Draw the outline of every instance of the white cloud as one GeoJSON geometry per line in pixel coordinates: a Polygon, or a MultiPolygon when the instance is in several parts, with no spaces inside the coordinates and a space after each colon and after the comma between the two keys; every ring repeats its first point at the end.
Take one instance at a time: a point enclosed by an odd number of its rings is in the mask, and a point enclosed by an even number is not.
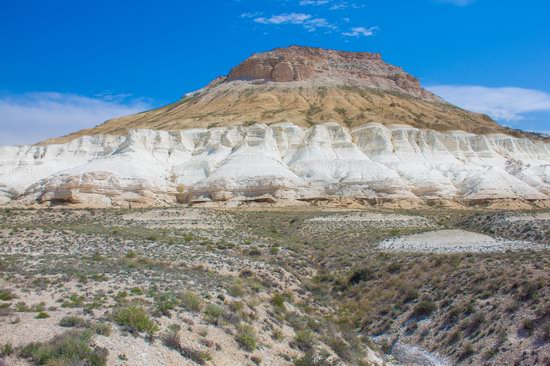
{"type": "Polygon", "coordinates": [[[282,25],[287,24],[302,25],[306,30],[310,31],[314,31],[319,28],[337,29],[336,27],[325,19],[323,18],[314,18],[312,15],[303,13],[285,13],[277,15],[273,15],[270,17],[259,17],[254,19],[254,21],[261,24],[274,25],[282,25]]]}
{"type": "Polygon", "coordinates": [[[128,95],[97,95],[93,97],[51,92],[37,92],[15,95],[0,95],[0,145],[31,144],[47,138],[59,136],[85,128],[93,127],[111,118],[135,113],[151,108],[150,102],[142,99],[130,99],[128,95]]]}
{"type": "Polygon", "coordinates": [[[342,2],[337,2],[330,6],[329,9],[330,10],[338,10],[351,8],[352,9],[360,9],[365,7],[365,5],[363,4],[354,3],[350,3],[346,1],[340,1],[342,2]]]}
{"type": "Polygon", "coordinates": [[[365,7],[365,5],[346,1],[322,0],[301,0],[298,5],[305,6],[321,6],[330,5],[328,10],[337,10],[350,8],[357,9],[365,7]]]}
{"type": "Polygon", "coordinates": [[[475,2],[477,0],[436,0],[437,2],[446,3],[458,6],[466,6],[471,4],[475,2]]]}
{"type": "Polygon", "coordinates": [[[302,13],[286,13],[278,15],[273,15],[269,18],[261,17],[254,19],[255,22],[263,24],[302,24],[306,21],[312,17],[311,15],[302,13]]]}
{"type": "Polygon", "coordinates": [[[259,16],[262,15],[262,12],[245,12],[240,15],[241,18],[254,18],[259,16]]]}
{"type": "Polygon", "coordinates": [[[343,32],[342,35],[349,37],[366,37],[373,36],[375,31],[379,28],[377,27],[366,28],[364,27],[353,27],[355,28],[351,28],[351,30],[347,32],[343,32]]]}
{"type": "Polygon", "coordinates": [[[302,0],[298,3],[302,6],[309,6],[313,5],[314,6],[318,6],[325,5],[329,3],[329,0],[302,0]]]}
{"type": "Polygon", "coordinates": [[[428,87],[431,91],[450,102],[466,109],[480,113],[487,114],[496,119],[509,122],[517,121],[523,119],[525,113],[550,111],[550,94],[539,90],[511,87],[498,87],[494,88],[481,86],[455,85],[440,85],[436,86],[428,87]]]}

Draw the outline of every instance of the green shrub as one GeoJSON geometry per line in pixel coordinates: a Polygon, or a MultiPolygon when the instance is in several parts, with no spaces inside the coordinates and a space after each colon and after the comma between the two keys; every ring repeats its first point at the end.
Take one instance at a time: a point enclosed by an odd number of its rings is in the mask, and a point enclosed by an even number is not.
{"type": "Polygon", "coordinates": [[[275,340],[280,342],[281,341],[284,339],[284,334],[281,329],[276,329],[272,332],[272,336],[271,337],[275,340]]]}
{"type": "Polygon", "coordinates": [[[435,311],[437,306],[434,302],[430,301],[422,301],[415,305],[413,309],[412,315],[415,317],[425,317],[430,315],[435,311]]]}
{"type": "Polygon", "coordinates": [[[227,290],[230,295],[234,297],[242,297],[245,291],[243,284],[237,281],[231,285],[227,290]]]}
{"type": "Polygon", "coordinates": [[[231,311],[235,313],[237,313],[243,310],[244,306],[245,305],[241,302],[239,301],[235,301],[229,304],[229,306],[231,311]]]}
{"type": "Polygon", "coordinates": [[[133,287],[130,291],[131,294],[135,296],[143,295],[143,290],[141,288],[137,287],[133,287]]]}
{"type": "Polygon", "coordinates": [[[60,320],[59,325],[63,327],[77,327],[84,328],[90,326],[89,321],[81,317],[77,316],[66,316],[60,320]]]}
{"type": "Polygon", "coordinates": [[[170,315],[170,310],[174,309],[179,303],[178,299],[176,297],[173,293],[165,293],[158,295],[156,298],[156,304],[157,310],[160,314],[168,316],[170,315]]]}
{"type": "Polygon", "coordinates": [[[18,312],[29,312],[30,310],[26,303],[22,302],[17,302],[15,305],[15,311],[18,312]]]}
{"type": "Polygon", "coordinates": [[[202,306],[202,301],[200,297],[195,293],[191,291],[185,291],[180,295],[181,306],[185,308],[185,309],[189,311],[196,312],[200,311],[202,306]]]}
{"type": "Polygon", "coordinates": [[[478,312],[474,314],[473,314],[466,324],[465,329],[468,334],[472,334],[477,331],[480,327],[485,321],[485,316],[482,312],[478,312]]]}
{"type": "Polygon", "coordinates": [[[15,295],[9,290],[0,290],[0,300],[5,301],[9,301],[15,298],[15,295]]]}
{"type": "Polygon", "coordinates": [[[464,343],[460,350],[458,354],[458,357],[459,361],[462,361],[466,359],[471,356],[474,352],[472,345],[468,342],[464,343]]]}
{"type": "Polygon", "coordinates": [[[291,294],[285,293],[275,293],[271,299],[271,301],[272,305],[276,308],[283,310],[285,309],[285,307],[284,303],[290,301],[291,299],[291,294]]]}
{"type": "Polygon", "coordinates": [[[91,325],[90,329],[98,335],[107,336],[111,335],[111,325],[107,323],[95,323],[91,325]]]}
{"type": "Polygon", "coordinates": [[[249,250],[248,254],[251,256],[258,256],[262,254],[260,250],[258,248],[254,247],[253,248],[249,250]]]}
{"type": "Polygon", "coordinates": [[[130,331],[135,332],[145,332],[149,334],[153,334],[158,331],[158,327],[153,320],[150,319],[145,309],[139,306],[133,305],[130,306],[116,309],[113,314],[114,321],[118,324],[124,326],[128,327],[130,331]]]}
{"type": "Polygon", "coordinates": [[[272,305],[277,308],[280,309],[285,309],[285,304],[284,306],[285,301],[285,297],[281,294],[274,294],[271,300],[272,305]]]}
{"type": "Polygon", "coordinates": [[[407,303],[414,300],[418,298],[419,294],[418,290],[412,287],[405,287],[403,291],[403,302],[406,303],[407,303]]]}
{"type": "Polygon", "coordinates": [[[320,355],[317,354],[312,351],[308,351],[300,358],[294,360],[293,363],[294,366],[323,366],[330,365],[333,363],[329,362],[330,354],[325,353],[320,355]]]}
{"type": "Polygon", "coordinates": [[[38,313],[35,318],[38,319],[45,319],[50,317],[48,313],[43,311],[42,311],[38,313]]]}
{"type": "Polygon", "coordinates": [[[6,343],[0,347],[0,356],[9,356],[14,353],[14,349],[11,343],[6,343]]]}
{"type": "Polygon", "coordinates": [[[529,301],[538,298],[539,294],[538,292],[542,285],[540,282],[530,281],[524,283],[522,287],[523,287],[519,295],[520,299],[523,301],[529,301]]]}
{"type": "Polygon", "coordinates": [[[347,342],[346,342],[339,336],[332,335],[327,338],[325,343],[344,361],[349,362],[352,357],[351,349],[347,342]]]}
{"type": "Polygon", "coordinates": [[[198,351],[182,344],[181,343],[177,330],[172,329],[167,332],[163,334],[161,338],[164,345],[169,348],[173,349],[179,352],[182,356],[191,360],[200,365],[204,365],[208,361],[212,359],[212,355],[208,352],[198,351]]]}
{"type": "Polygon", "coordinates": [[[223,308],[220,306],[211,303],[207,305],[204,311],[205,316],[207,321],[215,325],[219,325],[221,317],[223,316],[225,312],[223,308]]]}
{"type": "Polygon", "coordinates": [[[522,327],[525,332],[530,336],[534,333],[535,327],[534,321],[530,319],[527,318],[522,320],[522,327]]]}
{"type": "Polygon", "coordinates": [[[106,364],[108,354],[108,350],[100,347],[91,348],[89,344],[92,336],[92,332],[88,330],[83,331],[70,331],[57,336],[47,343],[32,343],[24,347],[20,351],[19,356],[31,360],[38,365],[78,365],[101,366],[106,364]]]}
{"type": "Polygon", "coordinates": [[[347,281],[349,285],[353,286],[358,284],[362,282],[366,282],[374,278],[374,275],[370,269],[366,268],[362,269],[359,269],[354,271],[349,277],[347,281]]]}
{"type": "Polygon", "coordinates": [[[313,335],[310,331],[304,330],[299,330],[301,331],[297,331],[294,340],[294,342],[297,348],[305,352],[310,351],[313,347],[314,343],[314,339],[313,335]]]}
{"type": "Polygon", "coordinates": [[[67,308],[71,308],[80,307],[84,304],[85,298],[84,296],[78,296],[78,295],[74,293],[70,295],[68,300],[63,301],[63,302],[61,306],[67,308]]]}
{"type": "Polygon", "coordinates": [[[238,344],[246,351],[251,352],[255,350],[257,346],[256,335],[254,328],[249,325],[245,324],[238,325],[236,339],[238,344]]]}

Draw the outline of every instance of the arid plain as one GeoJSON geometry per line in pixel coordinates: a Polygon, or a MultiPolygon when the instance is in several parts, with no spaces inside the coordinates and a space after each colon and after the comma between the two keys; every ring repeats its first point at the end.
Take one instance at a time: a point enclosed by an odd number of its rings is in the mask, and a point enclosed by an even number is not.
{"type": "Polygon", "coordinates": [[[0,211],[0,342],[1,362],[10,365],[46,364],[65,365],[70,360],[86,359],[89,365],[173,365],[177,364],[244,365],[315,365],[446,364],[540,365],[550,362],[550,305],[548,292],[550,256],[550,213],[546,211],[488,211],[480,209],[359,210],[319,207],[284,209],[259,206],[231,210],[181,206],[166,208],[126,209],[8,209],[0,211]]]}

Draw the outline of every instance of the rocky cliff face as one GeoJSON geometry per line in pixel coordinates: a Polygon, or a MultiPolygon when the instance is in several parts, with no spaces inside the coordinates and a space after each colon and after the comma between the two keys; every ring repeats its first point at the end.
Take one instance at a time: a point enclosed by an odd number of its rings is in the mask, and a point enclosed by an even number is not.
{"type": "Polygon", "coordinates": [[[439,98],[421,87],[417,79],[406,73],[402,69],[386,63],[382,59],[380,54],[363,52],[348,52],[293,46],[294,47],[276,49],[272,51],[253,55],[242,63],[231,70],[226,81],[242,80],[249,81],[261,80],[281,83],[288,82],[316,82],[331,85],[356,86],[396,92],[435,102],[442,102],[439,98]]]}
{"type": "Polygon", "coordinates": [[[498,199],[518,199],[543,202],[548,200],[550,192],[550,144],[502,135],[477,135],[461,132],[443,133],[400,125],[387,127],[377,123],[371,123],[351,130],[336,123],[324,123],[305,129],[288,122],[268,126],[263,124],[205,129],[191,129],[174,132],[146,130],[133,130],[125,137],[111,136],[83,137],[62,145],[10,147],[0,148],[0,200],[17,204],[27,204],[35,202],[64,202],[97,206],[137,204],[168,204],[176,202],[178,194],[193,202],[215,201],[220,202],[244,201],[291,202],[347,197],[370,203],[405,201],[416,205],[432,201],[467,203],[498,199]]]}
{"type": "Polygon", "coordinates": [[[229,76],[217,79],[204,88],[171,105],[159,109],[108,121],[100,126],[37,145],[0,148],[0,203],[20,204],[47,203],[68,203],[100,206],[138,204],[170,204],[177,200],[196,202],[239,202],[243,201],[292,202],[349,199],[364,203],[407,202],[414,204],[441,202],[460,204],[503,199],[521,200],[546,205],[550,202],[550,145],[546,142],[508,136],[507,131],[489,118],[450,105],[422,88],[416,79],[399,68],[385,63],[378,54],[345,52],[301,47],[292,47],[254,55],[230,71],[229,76]]]}

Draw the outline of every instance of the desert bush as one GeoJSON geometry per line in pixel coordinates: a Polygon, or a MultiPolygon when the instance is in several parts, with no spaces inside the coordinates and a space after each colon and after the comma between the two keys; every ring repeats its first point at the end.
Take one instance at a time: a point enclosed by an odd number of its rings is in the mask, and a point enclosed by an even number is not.
{"type": "Polygon", "coordinates": [[[48,313],[43,311],[42,311],[38,313],[35,318],[38,319],[45,319],[50,317],[48,313]]]}
{"type": "Polygon", "coordinates": [[[93,323],[90,327],[90,329],[98,335],[107,336],[111,335],[111,325],[107,323],[101,323],[97,322],[99,323],[93,323]]]}
{"type": "Polygon", "coordinates": [[[462,361],[470,357],[474,352],[472,344],[468,342],[467,342],[463,344],[458,354],[458,360],[461,361],[462,361]]]}
{"type": "Polygon", "coordinates": [[[470,335],[475,333],[486,320],[485,314],[480,312],[476,312],[478,313],[473,314],[466,322],[464,329],[466,333],[470,335]]]}
{"type": "Polygon", "coordinates": [[[254,328],[249,325],[243,323],[238,326],[237,331],[236,339],[238,344],[246,351],[251,352],[255,350],[257,346],[256,335],[254,328]]]}
{"type": "Polygon", "coordinates": [[[196,312],[200,311],[202,306],[202,301],[200,297],[195,293],[191,291],[184,291],[180,296],[180,298],[181,306],[185,309],[189,311],[196,312]]]}
{"type": "Polygon", "coordinates": [[[418,290],[412,287],[408,286],[404,288],[402,293],[403,297],[403,302],[406,303],[417,299],[419,295],[419,294],[418,290]]]}
{"type": "Polygon", "coordinates": [[[0,290],[0,300],[5,301],[9,301],[15,298],[15,295],[9,290],[0,290]]]}
{"type": "Polygon", "coordinates": [[[14,349],[11,343],[6,343],[0,347],[0,356],[9,356],[13,354],[14,353],[14,349]]]}
{"type": "Polygon", "coordinates": [[[549,342],[550,340],[550,322],[545,322],[540,328],[540,337],[543,342],[549,342]]]}
{"type": "Polygon", "coordinates": [[[540,288],[543,287],[541,283],[537,281],[528,281],[524,283],[523,283],[521,291],[520,290],[519,296],[520,300],[525,301],[530,301],[535,299],[538,298],[539,293],[538,293],[540,288]]]}
{"type": "Polygon", "coordinates": [[[240,281],[235,281],[232,285],[227,288],[228,293],[232,296],[235,297],[239,297],[243,296],[245,292],[245,288],[244,287],[240,281]]]}
{"type": "Polygon", "coordinates": [[[447,345],[452,345],[459,341],[462,337],[461,332],[457,329],[456,329],[448,335],[447,341],[447,345]]]}
{"type": "Polygon", "coordinates": [[[352,357],[352,352],[349,344],[340,337],[335,335],[331,335],[326,338],[325,342],[343,361],[347,362],[351,361],[352,357]]]}
{"type": "Polygon", "coordinates": [[[526,334],[530,336],[533,335],[535,329],[535,325],[533,320],[527,318],[522,320],[522,328],[525,332],[526,334]]]}
{"type": "Polygon", "coordinates": [[[206,307],[204,311],[205,316],[207,321],[212,324],[217,325],[219,325],[221,319],[225,312],[223,308],[223,307],[220,306],[215,304],[209,303],[206,307]]]}
{"type": "Polygon", "coordinates": [[[281,329],[276,329],[274,330],[273,331],[271,337],[275,340],[280,342],[281,341],[284,339],[284,334],[281,329]]]}
{"type": "Polygon", "coordinates": [[[143,290],[141,288],[137,287],[132,287],[134,288],[130,289],[130,293],[135,296],[143,295],[143,290]]]}
{"type": "Polygon", "coordinates": [[[412,314],[413,317],[426,317],[430,315],[435,311],[437,307],[435,303],[431,301],[422,301],[418,303],[417,303],[413,309],[412,314]]]}
{"type": "Polygon", "coordinates": [[[173,293],[167,292],[168,293],[163,293],[156,296],[155,300],[156,312],[162,315],[169,316],[170,314],[170,310],[174,309],[179,303],[178,299],[176,297],[173,293]]]}
{"type": "Polygon", "coordinates": [[[294,360],[293,363],[294,366],[326,366],[334,364],[329,361],[330,355],[326,353],[321,354],[317,354],[312,351],[308,351],[301,357],[294,360]]]}
{"type": "Polygon", "coordinates": [[[306,330],[301,330],[297,331],[294,339],[294,343],[296,347],[302,351],[306,352],[312,349],[315,341],[313,335],[310,331],[306,330]]]}
{"type": "Polygon", "coordinates": [[[158,331],[158,327],[154,321],[150,319],[145,309],[139,306],[132,305],[130,306],[116,309],[113,313],[113,317],[114,321],[118,324],[126,327],[132,332],[145,332],[149,334],[153,334],[158,331]]]}
{"type": "Polygon", "coordinates": [[[253,256],[258,256],[262,254],[260,250],[256,247],[253,247],[253,248],[249,250],[248,255],[253,256]]]}
{"type": "Polygon", "coordinates": [[[276,308],[281,310],[285,310],[285,306],[284,304],[287,299],[285,295],[283,294],[277,293],[273,295],[273,296],[271,299],[271,304],[276,308]]]}
{"type": "Polygon", "coordinates": [[[84,328],[90,326],[89,321],[81,317],[77,316],[65,316],[60,320],[59,325],[63,327],[77,327],[84,328]]]}
{"type": "Polygon", "coordinates": [[[57,336],[47,343],[32,343],[22,348],[19,353],[20,357],[28,359],[39,365],[78,365],[101,366],[106,364],[108,354],[108,350],[100,347],[90,348],[90,342],[92,337],[92,333],[89,329],[84,331],[70,331],[57,336]]]}
{"type": "Polygon", "coordinates": [[[365,269],[359,269],[354,271],[349,277],[347,281],[348,284],[352,286],[355,285],[359,284],[359,283],[368,281],[374,278],[374,274],[367,268],[363,268],[365,269]]]}
{"type": "Polygon", "coordinates": [[[204,352],[193,349],[182,344],[178,332],[174,329],[170,329],[169,331],[162,335],[161,339],[164,345],[169,348],[173,349],[177,351],[184,357],[191,360],[196,363],[200,365],[204,365],[208,361],[212,359],[212,355],[208,352],[204,352]]]}

